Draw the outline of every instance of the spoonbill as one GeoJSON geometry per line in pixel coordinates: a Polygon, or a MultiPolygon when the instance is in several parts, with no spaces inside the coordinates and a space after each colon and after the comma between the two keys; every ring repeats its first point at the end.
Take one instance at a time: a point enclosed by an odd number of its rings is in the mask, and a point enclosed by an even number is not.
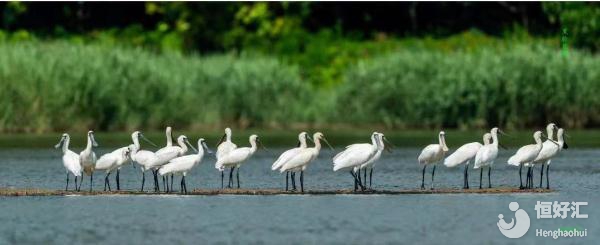
{"type": "MultiPolygon", "coordinates": [[[[187,136],[182,135],[177,138],[178,146],[172,146],[163,148],[156,152],[155,153],[156,157],[156,161],[150,163],[147,167],[153,169],[154,179],[158,188],[158,169],[163,165],[169,162],[170,160],[183,155],[188,151],[188,146],[195,151],[197,150],[193,147],[188,140],[187,136]]],[[[165,180],[163,175],[163,185],[165,185],[165,180]]]]}
{"type": "Polygon", "coordinates": [[[230,128],[225,128],[225,133],[217,144],[217,152],[216,154],[217,160],[227,154],[233,150],[237,148],[237,145],[232,142],[231,138],[232,132],[230,128]]]}
{"type": "MultiPolygon", "coordinates": [[[[301,132],[298,136],[299,141],[297,147],[286,151],[282,153],[279,157],[273,164],[271,168],[274,171],[278,170],[284,164],[302,151],[302,150],[307,148],[307,141],[305,140],[310,139],[307,132],[301,132]]],[[[286,186],[285,190],[288,191],[288,185],[290,172],[286,171],[286,186]]],[[[295,179],[295,175],[292,171],[292,182],[293,190],[296,190],[295,179]]]]}
{"type": "MultiPolygon", "coordinates": [[[[95,141],[94,132],[90,130],[87,134],[87,145],[85,149],[79,154],[81,166],[85,174],[90,176],[90,191],[92,191],[93,181],[93,173],[95,169],[96,159],[97,161],[96,155],[93,150],[93,147],[97,147],[98,143],[95,141]]],[[[80,184],[84,181],[81,181],[80,183],[80,184]]]]}
{"type": "Polygon", "coordinates": [[[62,162],[63,160],[63,166],[65,167],[67,176],[66,180],[66,184],[65,191],[69,190],[68,189],[69,181],[69,172],[75,176],[75,190],[78,190],[77,182],[77,178],[82,176],[82,171],[80,163],[79,155],[69,149],[70,137],[68,134],[64,133],[61,137],[61,139],[57,145],[55,145],[55,148],[61,148],[63,153],[62,162]]]}
{"type": "Polygon", "coordinates": [[[303,173],[306,169],[309,163],[316,159],[321,149],[321,145],[320,140],[323,140],[333,151],[333,147],[329,143],[321,132],[318,132],[313,135],[314,147],[302,149],[298,154],[294,156],[288,161],[282,165],[279,169],[280,173],[288,171],[293,172],[300,172],[301,193],[303,191],[304,175],[303,173]]]}
{"type": "Polygon", "coordinates": [[[363,191],[365,188],[361,181],[359,181],[360,172],[358,172],[358,178],[355,172],[358,169],[360,169],[360,166],[366,163],[377,154],[379,148],[380,148],[379,137],[378,133],[374,132],[371,136],[372,144],[366,143],[354,144],[347,146],[345,150],[335,155],[333,159],[333,172],[343,169],[351,169],[350,172],[354,179],[355,187],[355,192],[358,188],[359,185],[363,191]]]}
{"type": "MultiPolygon", "coordinates": [[[[169,126],[167,126],[165,130],[166,138],[166,146],[158,150],[156,153],[159,153],[167,149],[173,145],[173,139],[172,128],[169,126]]],[[[165,189],[168,193],[169,184],[168,186],[168,176],[166,176],[167,180],[165,188],[165,189]]],[[[173,181],[173,176],[171,173],[171,186],[173,181]]],[[[165,178],[163,175],[163,186],[165,183],[165,178]]]]}
{"type": "MultiPolygon", "coordinates": [[[[469,189],[468,178],[468,168],[471,160],[475,158],[477,153],[483,145],[478,142],[472,142],[463,145],[450,155],[444,159],[444,165],[447,167],[452,168],[465,163],[463,178],[464,176],[463,185],[463,189],[469,189]]],[[[483,142],[485,146],[490,143],[492,137],[490,133],[486,133],[483,137],[483,142]]]]}
{"type": "MultiPolygon", "coordinates": [[[[134,146],[131,152],[131,159],[139,164],[142,172],[142,182],[141,191],[145,190],[144,189],[145,177],[145,171],[147,171],[152,163],[158,160],[155,153],[147,150],[141,150],[141,147],[139,141],[141,139],[145,141],[154,146],[157,146],[145,137],[143,135],[140,131],[134,131],[131,136],[134,146]]],[[[156,182],[155,183],[155,190],[157,189],[156,182]]]]}
{"type": "Polygon", "coordinates": [[[474,169],[480,169],[480,189],[482,189],[483,170],[487,165],[488,169],[488,188],[491,188],[491,169],[494,162],[497,157],[498,153],[498,146],[503,147],[499,141],[498,134],[499,133],[506,135],[504,132],[495,127],[491,131],[492,142],[485,142],[485,145],[480,148],[477,153],[475,160],[474,169]]]}
{"type": "MultiPolygon", "coordinates": [[[[371,189],[373,169],[375,166],[376,161],[380,158],[381,155],[383,150],[386,150],[391,153],[391,145],[392,145],[386,138],[384,134],[380,133],[378,133],[378,138],[379,146],[377,151],[374,156],[365,163],[361,165],[358,171],[360,174],[361,169],[364,169],[364,178],[365,186],[366,188],[367,176],[367,170],[370,170],[369,177],[369,185],[368,189],[371,189]],[[388,143],[388,146],[385,145],[384,142],[388,143]]],[[[357,171],[357,167],[355,167],[354,171],[356,172],[357,171]]]]}
{"type": "Polygon", "coordinates": [[[251,147],[246,147],[236,148],[221,156],[216,162],[215,166],[221,173],[223,183],[223,173],[224,169],[228,167],[231,168],[229,181],[228,188],[232,188],[233,182],[232,175],[235,168],[238,168],[237,175],[237,187],[240,188],[239,175],[239,170],[240,166],[256,152],[257,148],[257,143],[261,143],[257,135],[250,135],[249,140],[251,147]]]}
{"type": "MultiPolygon", "coordinates": [[[[103,155],[98,159],[96,163],[95,170],[105,170],[106,172],[104,183],[104,191],[106,191],[107,185],[110,192],[111,190],[109,176],[113,170],[117,169],[123,164],[130,160],[130,147],[122,147],[111,152],[103,155]]],[[[117,179],[117,189],[120,189],[118,178],[117,179]]]]}
{"type": "Polygon", "coordinates": [[[185,181],[185,178],[187,174],[193,167],[201,162],[205,151],[209,154],[212,153],[208,147],[207,147],[204,139],[200,138],[197,143],[198,147],[197,154],[191,155],[182,156],[172,159],[166,164],[161,167],[157,172],[162,176],[169,174],[182,174],[182,179],[180,185],[180,192],[187,194],[187,189],[185,181]]]}
{"type": "MultiPolygon", "coordinates": [[[[557,145],[551,144],[552,148],[549,148],[555,150],[546,154],[547,159],[540,159],[542,168],[541,171],[540,184],[540,188],[542,188],[542,183],[544,166],[546,166],[546,178],[547,184],[546,188],[549,189],[549,168],[551,161],[551,159],[555,157],[562,149],[568,149],[568,145],[564,138],[566,135],[563,128],[559,128],[557,131],[558,147],[559,145],[558,149],[557,149],[553,147],[557,145]]],[[[544,147],[542,151],[543,153],[545,146],[546,148],[546,143],[544,143],[544,147]]],[[[540,153],[536,159],[537,161],[538,159],[542,153],[540,153]]]]}
{"type": "MultiPolygon", "coordinates": [[[[543,146],[542,139],[543,133],[540,131],[536,131],[533,135],[534,141],[535,139],[536,144],[532,144],[524,146],[518,149],[516,153],[508,159],[508,164],[515,166],[519,166],[520,189],[524,189],[522,181],[522,168],[526,163],[530,163],[535,160],[537,156],[541,151],[543,146]]],[[[555,141],[550,141],[553,142],[555,141]]]]}
{"type": "MultiPolygon", "coordinates": [[[[559,150],[559,146],[551,142],[550,140],[554,140],[554,130],[559,128],[553,123],[549,123],[546,128],[548,140],[544,141],[542,149],[534,161],[530,163],[526,163],[524,167],[528,167],[526,182],[526,187],[529,188],[533,187],[533,170],[538,163],[541,163],[542,167],[541,174],[541,178],[543,178],[543,170],[545,161],[552,157],[559,150]]],[[[541,188],[541,182],[540,185],[541,188]]]]}
{"type": "Polygon", "coordinates": [[[422,176],[422,182],[421,189],[425,189],[424,183],[424,179],[426,167],[431,164],[433,165],[431,190],[435,189],[434,188],[434,176],[437,163],[442,160],[449,149],[448,148],[445,141],[445,132],[440,130],[438,137],[439,144],[431,144],[427,146],[423,149],[418,157],[418,161],[420,165],[423,165],[422,176]]]}

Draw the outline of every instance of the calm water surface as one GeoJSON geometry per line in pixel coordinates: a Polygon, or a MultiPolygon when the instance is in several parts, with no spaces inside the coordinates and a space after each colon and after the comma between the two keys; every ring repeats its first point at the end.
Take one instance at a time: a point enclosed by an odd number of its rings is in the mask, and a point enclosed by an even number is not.
{"type": "MultiPolygon", "coordinates": [[[[44,197],[0,197],[0,244],[73,244],[138,243],[199,244],[205,243],[274,244],[288,243],[297,244],[420,243],[473,244],[579,244],[584,243],[595,244],[600,235],[600,221],[596,206],[600,204],[598,162],[600,151],[596,149],[568,149],[552,162],[550,185],[558,191],[550,194],[504,194],[360,195],[302,196],[288,195],[266,196],[90,196],[44,197]],[[580,211],[589,215],[589,219],[536,219],[535,205],[537,201],[586,201],[590,204],[580,211]],[[508,239],[499,232],[496,225],[498,214],[503,213],[507,222],[515,216],[508,208],[508,204],[516,200],[531,218],[531,228],[525,236],[519,239],[508,239]],[[543,238],[535,236],[535,229],[555,230],[561,227],[579,227],[588,230],[588,238],[543,238]]],[[[12,149],[0,151],[0,187],[29,188],[64,189],[65,175],[58,151],[44,150],[12,149]]],[[[414,189],[420,185],[420,169],[415,160],[419,150],[414,148],[403,148],[384,155],[377,166],[373,180],[375,189],[414,189]]],[[[270,152],[260,152],[242,167],[240,176],[243,188],[284,188],[284,176],[270,171],[271,164],[282,149],[270,149],[270,152]]],[[[324,151],[305,173],[305,189],[343,189],[352,187],[352,177],[346,172],[332,173],[330,159],[334,152],[324,151]]],[[[187,178],[188,188],[220,188],[220,175],[214,168],[214,156],[208,156],[187,178]]],[[[503,151],[492,172],[492,184],[496,186],[518,186],[517,168],[503,164],[514,149],[503,151]]],[[[441,165],[436,170],[436,186],[442,188],[462,188],[462,168],[449,169],[441,165]]],[[[126,166],[121,173],[121,185],[127,189],[139,189],[141,182],[139,169],[126,166]]],[[[470,170],[470,187],[478,187],[479,172],[470,170]]],[[[94,184],[95,189],[103,188],[103,174],[98,172],[94,184]]],[[[535,173],[535,184],[539,185],[539,167],[535,173]]],[[[88,188],[89,179],[85,179],[82,189],[88,188]]],[[[426,180],[430,183],[431,172],[428,168],[426,180]]]]}

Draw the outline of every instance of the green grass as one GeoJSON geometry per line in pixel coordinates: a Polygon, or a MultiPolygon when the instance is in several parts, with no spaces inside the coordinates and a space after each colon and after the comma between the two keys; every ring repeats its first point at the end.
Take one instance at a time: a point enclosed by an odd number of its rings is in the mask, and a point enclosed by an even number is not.
{"type": "Polygon", "coordinates": [[[27,133],[103,131],[161,130],[166,124],[181,129],[203,132],[229,126],[236,128],[290,129],[325,128],[352,130],[356,128],[401,129],[428,129],[439,128],[484,129],[498,125],[506,129],[542,127],[551,120],[568,129],[600,127],[600,98],[596,94],[600,89],[600,57],[583,52],[571,51],[569,57],[563,57],[558,48],[543,44],[517,44],[500,48],[460,49],[451,48],[447,50],[429,49],[425,40],[422,48],[394,50],[386,54],[366,57],[344,70],[342,83],[316,87],[299,67],[266,55],[231,55],[227,54],[204,56],[153,52],[138,48],[109,46],[94,44],[75,44],[59,41],[0,42],[0,132],[23,132],[27,133]]]}

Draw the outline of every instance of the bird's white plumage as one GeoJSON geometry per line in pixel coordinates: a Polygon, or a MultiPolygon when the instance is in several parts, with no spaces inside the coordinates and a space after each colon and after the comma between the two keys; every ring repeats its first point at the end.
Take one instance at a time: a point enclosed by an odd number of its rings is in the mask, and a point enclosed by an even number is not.
{"type": "Polygon", "coordinates": [[[481,143],[477,142],[471,142],[473,143],[468,143],[463,145],[460,147],[454,152],[444,160],[444,165],[448,167],[455,167],[469,161],[474,158],[479,150],[483,145],[481,143]]]}
{"type": "Polygon", "coordinates": [[[251,135],[249,140],[252,147],[244,147],[236,148],[224,155],[219,158],[215,164],[215,168],[219,170],[219,171],[223,171],[227,167],[238,167],[255,153],[257,148],[257,135],[251,135]]]}
{"type": "Polygon", "coordinates": [[[325,140],[323,134],[318,132],[313,135],[314,147],[308,148],[303,149],[291,158],[279,168],[280,172],[282,173],[286,171],[298,172],[299,171],[304,171],[308,165],[315,159],[316,159],[321,149],[321,145],[320,141],[321,139],[325,140]]]}
{"type": "Polygon", "coordinates": [[[151,168],[158,168],[163,165],[167,163],[171,160],[177,157],[182,156],[188,151],[187,142],[187,137],[183,135],[180,135],[177,140],[178,145],[174,146],[175,145],[165,147],[160,150],[155,152],[156,160],[150,163],[148,167],[151,168]]]}
{"type": "MultiPolygon", "coordinates": [[[[377,133],[378,135],[378,148],[375,154],[365,163],[360,166],[360,169],[370,169],[374,168],[375,164],[380,157],[382,153],[385,148],[384,141],[383,143],[384,135],[381,133],[377,133]]],[[[356,172],[358,169],[355,168],[354,171],[356,172]]]]}
{"type": "Polygon", "coordinates": [[[273,171],[277,170],[296,155],[300,153],[302,150],[307,148],[306,137],[307,133],[305,132],[301,132],[298,137],[300,144],[298,147],[283,152],[273,164],[271,168],[273,171]]]}
{"type": "Polygon", "coordinates": [[[498,153],[498,147],[499,143],[497,133],[498,135],[498,128],[493,128],[491,131],[492,142],[490,143],[484,140],[485,144],[478,151],[475,157],[474,169],[477,169],[486,166],[491,166],[494,162],[497,157],[498,153]]]}
{"type": "Polygon", "coordinates": [[[166,164],[159,169],[159,173],[161,176],[167,174],[181,174],[185,177],[187,174],[193,167],[201,162],[204,155],[204,149],[203,145],[204,139],[198,139],[198,152],[197,154],[182,156],[172,159],[166,164]]]}
{"type": "Polygon", "coordinates": [[[92,147],[98,145],[95,141],[94,136],[92,131],[89,131],[87,137],[87,145],[85,149],[79,154],[80,162],[82,168],[86,175],[91,175],[95,168],[95,166],[97,159],[92,147]]]}
{"type": "Polygon", "coordinates": [[[230,128],[226,128],[225,130],[224,141],[223,141],[217,146],[217,150],[216,154],[217,160],[224,156],[238,147],[238,146],[231,141],[231,137],[232,133],[230,128]]]}
{"type": "Polygon", "coordinates": [[[142,172],[147,171],[145,170],[151,169],[150,168],[154,162],[158,160],[156,156],[153,152],[146,150],[141,150],[141,146],[139,142],[139,138],[141,137],[141,132],[137,131],[135,131],[131,136],[133,143],[133,148],[131,152],[131,156],[132,160],[140,165],[140,168],[142,172]]]}
{"type": "Polygon", "coordinates": [[[541,140],[541,131],[536,131],[533,136],[537,144],[532,144],[521,147],[515,154],[508,159],[508,164],[515,166],[519,166],[522,164],[529,163],[535,160],[540,151],[542,150],[543,144],[541,140]]]}
{"type": "Polygon", "coordinates": [[[109,153],[103,155],[97,160],[95,168],[97,170],[106,170],[107,173],[109,173],[113,170],[118,168],[128,161],[129,161],[129,155],[130,147],[122,147],[109,153]]]}
{"type": "Polygon", "coordinates": [[[371,137],[372,144],[365,143],[359,144],[354,144],[349,146],[343,151],[335,156],[333,160],[333,170],[336,171],[343,169],[350,168],[359,167],[363,164],[369,161],[376,153],[378,149],[378,144],[377,133],[373,133],[371,137]]]}
{"type": "Polygon", "coordinates": [[[56,146],[56,149],[60,147],[63,153],[62,159],[64,168],[67,172],[72,174],[77,177],[82,175],[82,170],[80,162],[80,159],[78,154],[69,149],[70,140],[70,136],[66,133],[62,135],[61,140],[56,146]]]}
{"type": "Polygon", "coordinates": [[[445,154],[448,150],[445,140],[445,132],[441,131],[438,136],[439,144],[432,144],[428,145],[423,149],[418,157],[418,161],[420,165],[436,164],[444,158],[445,154]]]}

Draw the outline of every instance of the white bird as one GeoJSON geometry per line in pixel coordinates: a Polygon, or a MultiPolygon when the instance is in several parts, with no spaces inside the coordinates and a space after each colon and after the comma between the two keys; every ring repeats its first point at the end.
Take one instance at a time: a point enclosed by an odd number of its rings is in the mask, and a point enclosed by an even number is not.
{"type": "Polygon", "coordinates": [[[193,167],[201,162],[204,155],[205,149],[208,154],[212,153],[207,146],[204,139],[200,138],[198,141],[198,147],[197,154],[182,156],[172,159],[166,164],[161,167],[158,172],[161,176],[165,176],[167,174],[182,174],[182,179],[180,185],[180,191],[187,194],[187,189],[185,181],[185,178],[187,174],[193,167]]]}
{"type": "MultiPolygon", "coordinates": [[[[157,174],[158,174],[157,170],[163,165],[169,162],[170,160],[183,155],[188,151],[188,146],[195,151],[197,150],[189,143],[188,138],[184,135],[180,135],[177,140],[178,145],[176,146],[172,145],[172,146],[165,147],[154,153],[156,154],[157,160],[151,163],[146,167],[153,169],[154,179],[158,186],[158,178],[157,174]]],[[[167,188],[164,176],[163,177],[163,185],[164,189],[168,191],[167,188]]],[[[158,187],[156,191],[159,191],[158,187]]]]}
{"type": "MultiPolygon", "coordinates": [[[[323,140],[333,151],[333,149],[324,136],[321,132],[318,132],[313,135],[314,147],[302,149],[302,150],[279,168],[280,174],[287,171],[294,172],[300,172],[301,193],[303,190],[303,184],[304,182],[303,173],[306,169],[309,163],[316,159],[321,149],[321,145],[320,140],[323,140]]],[[[294,178],[292,182],[295,182],[294,178]]]]}
{"type": "MultiPolygon", "coordinates": [[[[152,163],[158,160],[154,152],[146,150],[142,150],[138,139],[142,139],[155,146],[157,146],[142,135],[140,131],[135,131],[131,136],[133,143],[133,148],[131,152],[131,156],[132,160],[139,164],[142,172],[142,181],[141,192],[144,188],[145,178],[145,171],[149,170],[152,163]]],[[[157,188],[157,184],[155,181],[155,189],[157,188]]]]}
{"type": "Polygon", "coordinates": [[[512,156],[507,161],[509,165],[519,166],[520,189],[523,189],[524,187],[522,183],[522,168],[526,163],[530,163],[535,160],[537,156],[541,151],[543,146],[542,139],[543,133],[540,131],[536,131],[533,135],[534,141],[535,139],[536,144],[532,144],[524,146],[518,149],[518,151],[512,156]]]}
{"type": "Polygon", "coordinates": [[[558,146],[550,142],[550,140],[554,140],[554,129],[558,127],[553,123],[549,123],[546,128],[547,132],[547,137],[549,138],[545,141],[544,141],[542,149],[534,161],[530,163],[525,163],[524,166],[528,168],[526,180],[526,188],[532,188],[533,186],[533,168],[534,170],[536,164],[539,163],[543,163],[542,159],[536,159],[541,156],[543,158],[545,158],[548,154],[554,150],[558,150],[558,146]],[[553,148],[555,149],[548,149],[548,147],[553,148]]]}
{"type": "MultiPolygon", "coordinates": [[[[169,126],[167,126],[165,130],[166,138],[166,146],[162,148],[155,152],[157,154],[170,148],[173,144],[173,139],[172,128],[169,126]]],[[[168,191],[169,186],[167,180],[166,184],[165,189],[168,193],[169,189],[168,191]]],[[[173,179],[173,175],[171,175],[171,184],[172,186],[173,179]]],[[[165,183],[164,176],[163,178],[163,184],[165,183]]],[[[168,181],[168,176],[167,175],[167,179],[168,181]]]]}
{"type": "Polygon", "coordinates": [[[68,191],[69,177],[69,172],[75,176],[75,190],[78,190],[77,183],[77,178],[82,176],[82,171],[81,166],[79,160],[79,155],[69,149],[70,137],[68,134],[64,133],[61,138],[60,142],[56,146],[55,144],[55,148],[61,148],[63,153],[62,161],[66,171],[67,176],[66,181],[67,183],[64,191],[68,191]]]}
{"type": "MultiPolygon", "coordinates": [[[[452,168],[462,164],[465,164],[463,176],[464,177],[463,184],[463,189],[469,189],[468,178],[468,168],[471,160],[475,158],[478,152],[483,145],[478,142],[472,142],[463,145],[450,155],[444,159],[444,165],[447,167],[452,168]]],[[[483,137],[483,141],[485,145],[489,144],[489,140],[490,142],[492,137],[490,133],[486,133],[483,137]]]]}
{"type": "MultiPolygon", "coordinates": [[[[301,152],[302,150],[307,148],[307,141],[305,140],[310,139],[307,132],[301,132],[298,136],[298,141],[299,139],[298,145],[296,148],[290,149],[282,153],[279,157],[273,164],[271,168],[273,171],[277,171],[282,166],[293,157],[301,152]]],[[[289,177],[290,172],[286,172],[286,186],[285,190],[288,191],[289,177]]],[[[294,173],[292,173],[292,182],[293,190],[296,190],[295,179],[294,173]]]]}
{"type": "MultiPolygon", "coordinates": [[[[391,154],[391,143],[386,139],[385,135],[381,133],[376,133],[378,134],[378,138],[379,146],[377,151],[374,156],[365,163],[360,166],[360,168],[354,167],[354,171],[359,173],[360,174],[361,169],[364,169],[364,178],[365,186],[366,188],[367,178],[367,170],[370,170],[369,177],[369,187],[366,189],[371,189],[372,182],[372,178],[373,170],[377,161],[381,156],[382,152],[387,149],[391,154]],[[390,146],[385,146],[384,141],[388,143],[390,146]]],[[[359,175],[359,179],[360,181],[360,177],[359,175]]]]}
{"type": "Polygon", "coordinates": [[[354,144],[347,146],[345,150],[335,155],[333,159],[333,172],[344,169],[351,169],[350,172],[354,179],[354,190],[356,191],[359,185],[363,191],[366,189],[362,182],[363,181],[359,181],[360,177],[360,172],[356,173],[360,170],[361,165],[365,164],[376,155],[380,146],[379,142],[378,133],[374,132],[371,136],[372,144],[364,143],[354,144]]]}
{"type": "Polygon", "coordinates": [[[499,141],[498,133],[505,134],[496,127],[491,130],[492,143],[485,142],[486,144],[480,148],[476,155],[475,160],[474,169],[480,169],[480,190],[482,187],[483,171],[484,167],[488,167],[488,188],[491,188],[491,169],[494,162],[498,155],[498,146],[503,147],[499,141]]]}
{"type": "Polygon", "coordinates": [[[235,168],[238,168],[237,175],[238,188],[240,188],[239,175],[239,167],[256,152],[257,148],[257,143],[261,143],[260,142],[257,135],[250,135],[249,140],[251,147],[246,147],[236,148],[232,150],[218,158],[215,167],[221,172],[222,182],[223,185],[223,180],[224,174],[223,172],[225,168],[230,168],[230,177],[229,179],[228,188],[232,188],[233,182],[232,175],[235,168]]]}
{"type": "MultiPolygon", "coordinates": [[[[95,166],[95,170],[105,170],[106,172],[104,183],[104,191],[106,191],[107,185],[110,192],[111,190],[109,176],[113,170],[120,168],[126,162],[130,161],[130,157],[131,147],[122,147],[109,153],[102,155],[97,161],[95,166]]],[[[116,180],[118,184],[119,182],[118,176],[116,180]]],[[[117,189],[118,191],[120,188],[119,183],[117,189]]]]}
{"type": "MultiPolygon", "coordinates": [[[[80,159],[80,163],[84,173],[90,176],[90,191],[92,191],[93,181],[93,173],[95,169],[96,159],[97,161],[96,155],[93,150],[93,147],[99,146],[95,139],[93,131],[88,131],[87,136],[87,143],[86,147],[79,155],[80,159]]],[[[81,181],[80,183],[80,184],[84,181],[81,181]]]]}
{"type": "Polygon", "coordinates": [[[232,142],[231,139],[232,132],[230,128],[225,128],[225,133],[217,144],[217,149],[216,156],[217,160],[218,160],[225,155],[237,148],[237,145],[232,142]]]}
{"type": "Polygon", "coordinates": [[[422,176],[422,182],[421,189],[425,189],[424,183],[424,179],[426,167],[431,164],[433,165],[431,190],[434,188],[434,176],[437,163],[443,159],[446,153],[449,150],[446,144],[445,139],[445,131],[440,131],[438,138],[439,144],[431,144],[427,146],[423,149],[418,157],[418,161],[420,165],[423,165],[422,176]]]}
{"type": "Polygon", "coordinates": [[[568,145],[564,138],[565,136],[564,129],[560,128],[557,131],[558,146],[548,141],[544,142],[542,150],[538,156],[535,161],[541,162],[542,169],[541,167],[540,186],[538,187],[542,188],[542,184],[543,176],[544,166],[546,166],[546,178],[547,184],[546,188],[549,189],[549,167],[552,159],[563,149],[567,149],[568,145]],[[546,147],[548,147],[548,151],[546,151],[546,147]]]}

